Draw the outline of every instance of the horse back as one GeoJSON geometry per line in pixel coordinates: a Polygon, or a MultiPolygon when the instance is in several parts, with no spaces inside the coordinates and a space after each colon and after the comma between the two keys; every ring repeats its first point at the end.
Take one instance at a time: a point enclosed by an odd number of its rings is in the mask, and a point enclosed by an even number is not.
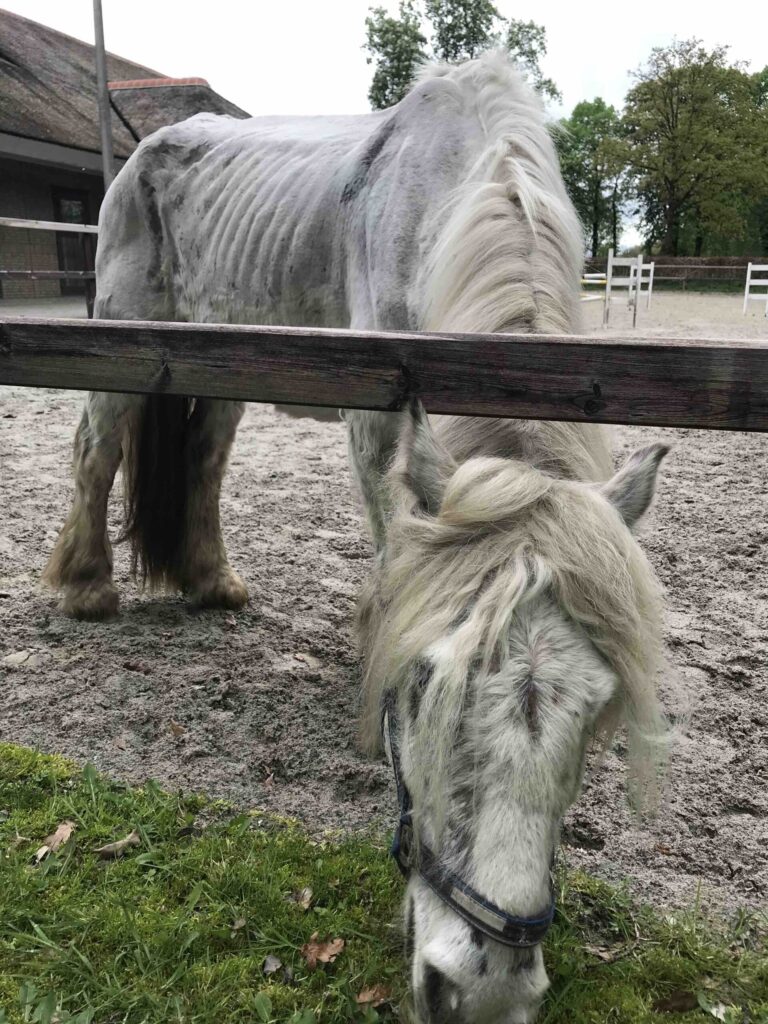
{"type": "Polygon", "coordinates": [[[418,86],[402,103],[387,111],[347,117],[269,117],[241,120],[204,113],[160,130],[142,142],[110,188],[102,213],[99,266],[100,291],[113,295],[128,270],[140,280],[134,291],[152,295],[154,314],[166,319],[207,322],[278,323],[313,326],[405,328],[419,326],[415,293],[419,259],[429,233],[424,221],[431,221],[464,167],[467,130],[451,105],[440,101],[441,83],[418,86]]]}

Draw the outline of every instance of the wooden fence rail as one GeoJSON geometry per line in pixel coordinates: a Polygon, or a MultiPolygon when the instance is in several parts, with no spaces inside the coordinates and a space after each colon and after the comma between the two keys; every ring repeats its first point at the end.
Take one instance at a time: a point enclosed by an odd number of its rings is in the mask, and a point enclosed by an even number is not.
{"type": "Polygon", "coordinates": [[[30,319],[0,319],[0,384],[92,390],[192,395],[261,402],[391,410],[400,409],[410,396],[418,396],[430,412],[753,431],[768,431],[768,341],[680,340],[529,335],[455,335],[384,333],[326,329],[122,321],[30,319]]]}

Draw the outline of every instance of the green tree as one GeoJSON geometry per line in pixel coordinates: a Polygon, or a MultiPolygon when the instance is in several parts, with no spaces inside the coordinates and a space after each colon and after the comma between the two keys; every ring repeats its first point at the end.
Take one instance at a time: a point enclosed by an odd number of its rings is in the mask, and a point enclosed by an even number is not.
{"type": "Polygon", "coordinates": [[[410,85],[417,65],[425,56],[426,39],[420,31],[420,17],[412,0],[401,0],[399,7],[399,17],[392,17],[381,7],[371,9],[366,20],[366,48],[369,53],[367,63],[375,63],[374,75],[368,94],[372,109],[381,109],[392,105],[401,99],[410,85]]]}
{"type": "Polygon", "coordinates": [[[374,77],[368,94],[372,107],[378,109],[391,105],[405,96],[420,60],[431,59],[454,63],[474,58],[493,45],[505,45],[538,90],[554,100],[560,95],[553,81],[542,74],[539,61],[546,55],[546,35],[544,27],[532,23],[504,19],[490,0],[401,0],[397,17],[391,16],[381,7],[371,9],[365,23],[367,60],[375,65],[374,77]],[[430,33],[429,47],[421,25],[426,24],[430,33]]]}
{"type": "Polygon", "coordinates": [[[621,210],[625,195],[625,169],[621,141],[621,121],[616,109],[597,97],[594,101],[583,101],[575,107],[570,117],[561,121],[556,134],[556,140],[564,182],[585,229],[591,255],[596,256],[605,243],[617,248],[622,217],[621,210]]]}
{"type": "Polygon", "coordinates": [[[728,64],[726,46],[707,52],[695,38],[653,50],[647,65],[635,74],[636,83],[627,96],[624,118],[626,143],[623,151],[633,180],[633,189],[650,244],[659,243],[661,254],[678,255],[683,247],[701,253],[706,233],[743,233],[748,212],[767,187],[766,160],[768,156],[768,120],[755,99],[760,90],[741,64],[728,64]]]}
{"type": "Polygon", "coordinates": [[[433,29],[431,42],[433,55],[439,60],[454,63],[475,58],[490,45],[496,36],[496,25],[503,20],[494,4],[486,0],[425,0],[425,14],[433,29]]]}
{"type": "Polygon", "coordinates": [[[525,22],[512,19],[508,22],[506,41],[507,49],[526,73],[537,90],[554,101],[560,101],[563,97],[552,79],[544,77],[540,67],[540,61],[546,54],[546,30],[532,21],[525,22]]]}

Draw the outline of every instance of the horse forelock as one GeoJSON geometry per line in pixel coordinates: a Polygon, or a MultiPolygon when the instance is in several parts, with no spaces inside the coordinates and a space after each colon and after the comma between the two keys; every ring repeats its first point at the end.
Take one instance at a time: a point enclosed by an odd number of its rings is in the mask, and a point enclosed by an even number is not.
{"type": "MultiPolygon", "coordinates": [[[[366,665],[366,698],[369,723],[373,726],[383,691],[394,686],[407,694],[415,668],[429,651],[439,667],[421,678],[419,700],[422,711],[411,725],[410,737],[419,764],[430,765],[431,782],[450,770],[471,685],[483,687],[505,661],[511,624],[542,598],[550,599],[565,617],[578,625],[619,679],[617,699],[608,704],[597,726],[610,737],[621,712],[629,731],[629,757],[638,796],[651,794],[666,733],[656,699],[655,680],[661,648],[661,598],[656,578],[647,560],[614,508],[592,485],[556,479],[523,463],[505,459],[477,458],[461,464],[448,482],[439,514],[425,517],[405,495],[390,525],[387,560],[377,583],[382,609],[372,630],[366,665]]],[[[524,705],[533,717],[530,692],[525,694],[524,705]]],[[[568,685],[580,686],[576,677],[568,685]]]]}
{"type": "Polygon", "coordinates": [[[546,124],[541,101],[516,70],[508,57],[495,51],[457,67],[430,64],[423,69],[419,84],[435,79],[451,85],[470,115],[477,119],[486,142],[468,168],[463,182],[453,191],[439,215],[440,225],[423,269],[420,284],[423,330],[485,332],[544,331],[571,332],[577,329],[579,318],[578,283],[582,261],[582,230],[562,183],[558,159],[546,124]]]}

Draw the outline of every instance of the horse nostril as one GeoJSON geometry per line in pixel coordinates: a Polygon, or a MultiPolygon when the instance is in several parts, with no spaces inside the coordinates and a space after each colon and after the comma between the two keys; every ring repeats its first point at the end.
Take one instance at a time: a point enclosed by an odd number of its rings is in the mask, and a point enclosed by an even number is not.
{"type": "Polygon", "coordinates": [[[428,1024],[463,1024],[463,1018],[460,1011],[460,1001],[457,986],[452,982],[438,969],[428,963],[424,968],[422,986],[419,995],[428,1024]]]}
{"type": "Polygon", "coordinates": [[[444,977],[440,971],[432,966],[428,966],[425,971],[424,980],[425,999],[429,1012],[436,1017],[440,1011],[442,1003],[443,985],[443,981],[444,977]]]}

